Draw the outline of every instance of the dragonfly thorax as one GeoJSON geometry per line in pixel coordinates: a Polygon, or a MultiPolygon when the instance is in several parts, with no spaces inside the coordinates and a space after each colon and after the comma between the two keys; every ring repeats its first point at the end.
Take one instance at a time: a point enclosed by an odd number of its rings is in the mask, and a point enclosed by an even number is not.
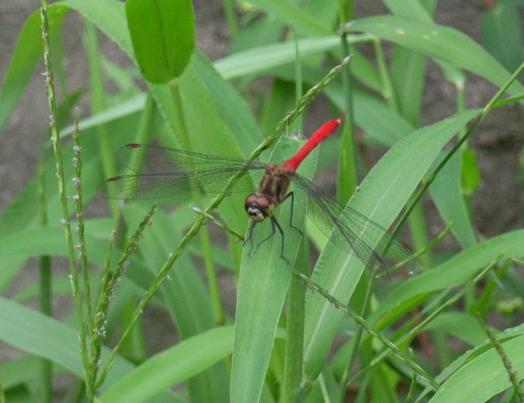
{"type": "Polygon", "coordinates": [[[257,192],[248,196],[245,200],[245,209],[247,213],[255,222],[259,222],[273,215],[273,211],[285,198],[290,185],[291,177],[294,173],[294,171],[282,165],[270,164],[266,168],[265,173],[260,182],[257,192]]]}

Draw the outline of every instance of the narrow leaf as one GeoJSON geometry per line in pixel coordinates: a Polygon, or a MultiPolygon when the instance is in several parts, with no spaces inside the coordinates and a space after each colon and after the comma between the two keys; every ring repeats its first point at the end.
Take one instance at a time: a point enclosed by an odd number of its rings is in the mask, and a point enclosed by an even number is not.
{"type": "MultiPolygon", "coordinates": [[[[40,15],[38,9],[27,19],[21,31],[14,51],[0,89],[0,129],[5,123],[13,107],[16,105],[33,75],[35,67],[41,56],[42,49],[41,42],[40,15]]],[[[48,7],[49,30],[51,34],[57,30],[68,10],[66,6],[54,4],[48,7]]]]}
{"type": "MultiPolygon", "coordinates": [[[[446,143],[478,113],[477,111],[467,111],[424,128],[416,130],[396,143],[371,171],[361,185],[358,191],[350,200],[348,205],[385,227],[389,227],[446,143]]],[[[342,317],[342,313],[334,308],[328,301],[316,294],[311,294],[307,300],[305,338],[305,374],[310,379],[315,379],[325,362],[342,317]]],[[[344,302],[349,302],[365,266],[349,251],[344,252],[328,241],[317,263],[312,280],[329,291],[331,295],[344,302]]]]}
{"type": "Polygon", "coordinates": [[[145,79],[153,83],[166,83],[179,76],[188,64],[194,48],[195,40],[195,19],[191,0],[127,0],[126,5],[126,11],[129,29],[137,62],[145,79]]]}
{"type": "MultiPolygon", "coordinates": [[[[349,28],[353,32],[366,32],[396,43],[425,55],[446,61],[458,67],[466,69],[490,81],[498,86],[502,86],[507,82],[511,75],[504,67],[478,44],[461,32],[451,28],[413,18],[396,16],[376,16],[353,21],[349,28]]],[[[523,91],[524,87],[515,80],[508,90],[512,94],[517,94],[523,91]]]]}
{"type": "Polygon", "coordinates": [[[142,402],[164,390],[180,383],[207,369],[211,366],[231,353],[233,344],[233,326],[215,328],[185,340],[153,356],[131,371],[110,387],[100,396],[100,401],[113,403],[124,402],[142,402]]]}

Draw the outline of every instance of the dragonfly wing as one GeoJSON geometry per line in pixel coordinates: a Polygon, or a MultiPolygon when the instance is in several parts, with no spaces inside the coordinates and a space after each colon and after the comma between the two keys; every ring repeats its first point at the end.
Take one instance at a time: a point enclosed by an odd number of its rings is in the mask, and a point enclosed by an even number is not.
{"type": "MultiPolygon", "coordinates": [[[[130,144],[118,154],[124,168],[123,174],[108,179],[102,192],[107,198],[124,199],[141,199],[152,200],[187,194],[194,191],[209,193],[221,193],[231,177],[239,172],[257,171],[261,174],[266,165],[255,161],[248,162],[238,159],[209,155],[183,150],[166,148],[158,146],[135,144],[130,144]]],[[[235,185],[230,192],[250,192],[254,190],[254,182],[250,175],[244,175],[235,185]]]]}
{"type": "Polygon", "coordinates": [[[118,157],[119,165],[136,174],[144,173],[167,172],[201,170],[208,170],[226,167],[234,168],[232,167],[264,168],[265,164],[255,161],[246,161],[241,159],[202,153],[174,148],[145,144],[132,143],[124,146],[118,151],[118,157]]]}
{"type": "Polygon", "coordinates": [[[292,179],[308,196],[308,214],[317,227],[326,235],[331,236],[334,244],[343,250],[350,248],[357,257],[365,264],[373,260],[383,264],[385,260],[401,261],[409,255],[407,249],[386,229],[353,208],[341,206],[336,200],[310,181],[296,173],[292,179]]]}

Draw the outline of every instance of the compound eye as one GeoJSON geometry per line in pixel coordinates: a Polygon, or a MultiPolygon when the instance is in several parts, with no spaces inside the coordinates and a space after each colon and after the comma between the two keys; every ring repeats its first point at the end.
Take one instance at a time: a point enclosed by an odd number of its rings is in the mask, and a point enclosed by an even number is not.
{"type": "Polygon", "coordinates": [[[256,204],[261,210],[265,210],[269,208],[271,204],[271,200],[267,197],[262,195],[257,198],[257,200],[256,204]]]}
{"type": "Polygon", "coordinates": [[[251,205],[256,204],[256,202],[258,198],[256,194],[252,194],[248,196],[247,196],[245,200],[245,205],[251,205]]]}

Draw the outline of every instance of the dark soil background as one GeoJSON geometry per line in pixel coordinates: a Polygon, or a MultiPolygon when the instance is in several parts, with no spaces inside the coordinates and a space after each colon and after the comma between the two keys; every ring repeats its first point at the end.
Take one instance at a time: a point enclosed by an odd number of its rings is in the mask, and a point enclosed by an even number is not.
{"type": "MultiPolygon", "coordinates": [[[[498,109],[489,116],[478,131],[473,135],[471,143],[477,152],[481,175],[481,186],[474,196],[474,219],[476,228],[486,237],[524,226],[524,184],[519,179],[519,157],[522,152],[524,137],[522,108],[516,107],[498,109]]],[[[39,73],[44,69],[40,66],[36,71],[33,79],[0,136],[0,211],[4,210],[35,175],[38,151],[46,133],[48,110],[43,80],[39,73]]],[[[210,1],[198,0],[194,2],[197,18],[198,46],[211,60],[227,55],[229,38],[221,1],[216,0],[210,1]]],[[[20,30],[27,17],[35,10],[39,2],[27,0],[0,0],[0,77],[4,76],[20,30]]],[[[448,84],[435,64],[430,62],[427,77],[423,111],[423,124],[431,123],[454,113],[455,98],[454,89],[448,84]]],[[[479,1],[463,0],[441,0],[436,15],[436,22],[453,27],[480,41],[480,21],[484,8],[479,1]]],[[[88,83],[87,65],[81,44],[83,28],[79,16],[71,14],[66,18],[65,57],[69,88],[78,88],[88,83]]],[[[481,107],[497,90],[491,84],[477,77],[468,75],[466,100],[468,107],[481,107]]],[[[387,13],[387,9],[378,0],[357,0],[357,15],[362,16],[387,13]]],[[[103,49],[113,60],[126,61],[125,56],[109,41],[103,39],[103,49]]],[[[430,228],[437,229],[441,225],[428,200],[430,228]]],[[[88,114],[84,98],[82,114],[88,114]]],[[[152,324],[154,334],[158,329],[159,324],[152,324]]],[[[164,333],[172,331],[164,326],[164,333]]]]}

